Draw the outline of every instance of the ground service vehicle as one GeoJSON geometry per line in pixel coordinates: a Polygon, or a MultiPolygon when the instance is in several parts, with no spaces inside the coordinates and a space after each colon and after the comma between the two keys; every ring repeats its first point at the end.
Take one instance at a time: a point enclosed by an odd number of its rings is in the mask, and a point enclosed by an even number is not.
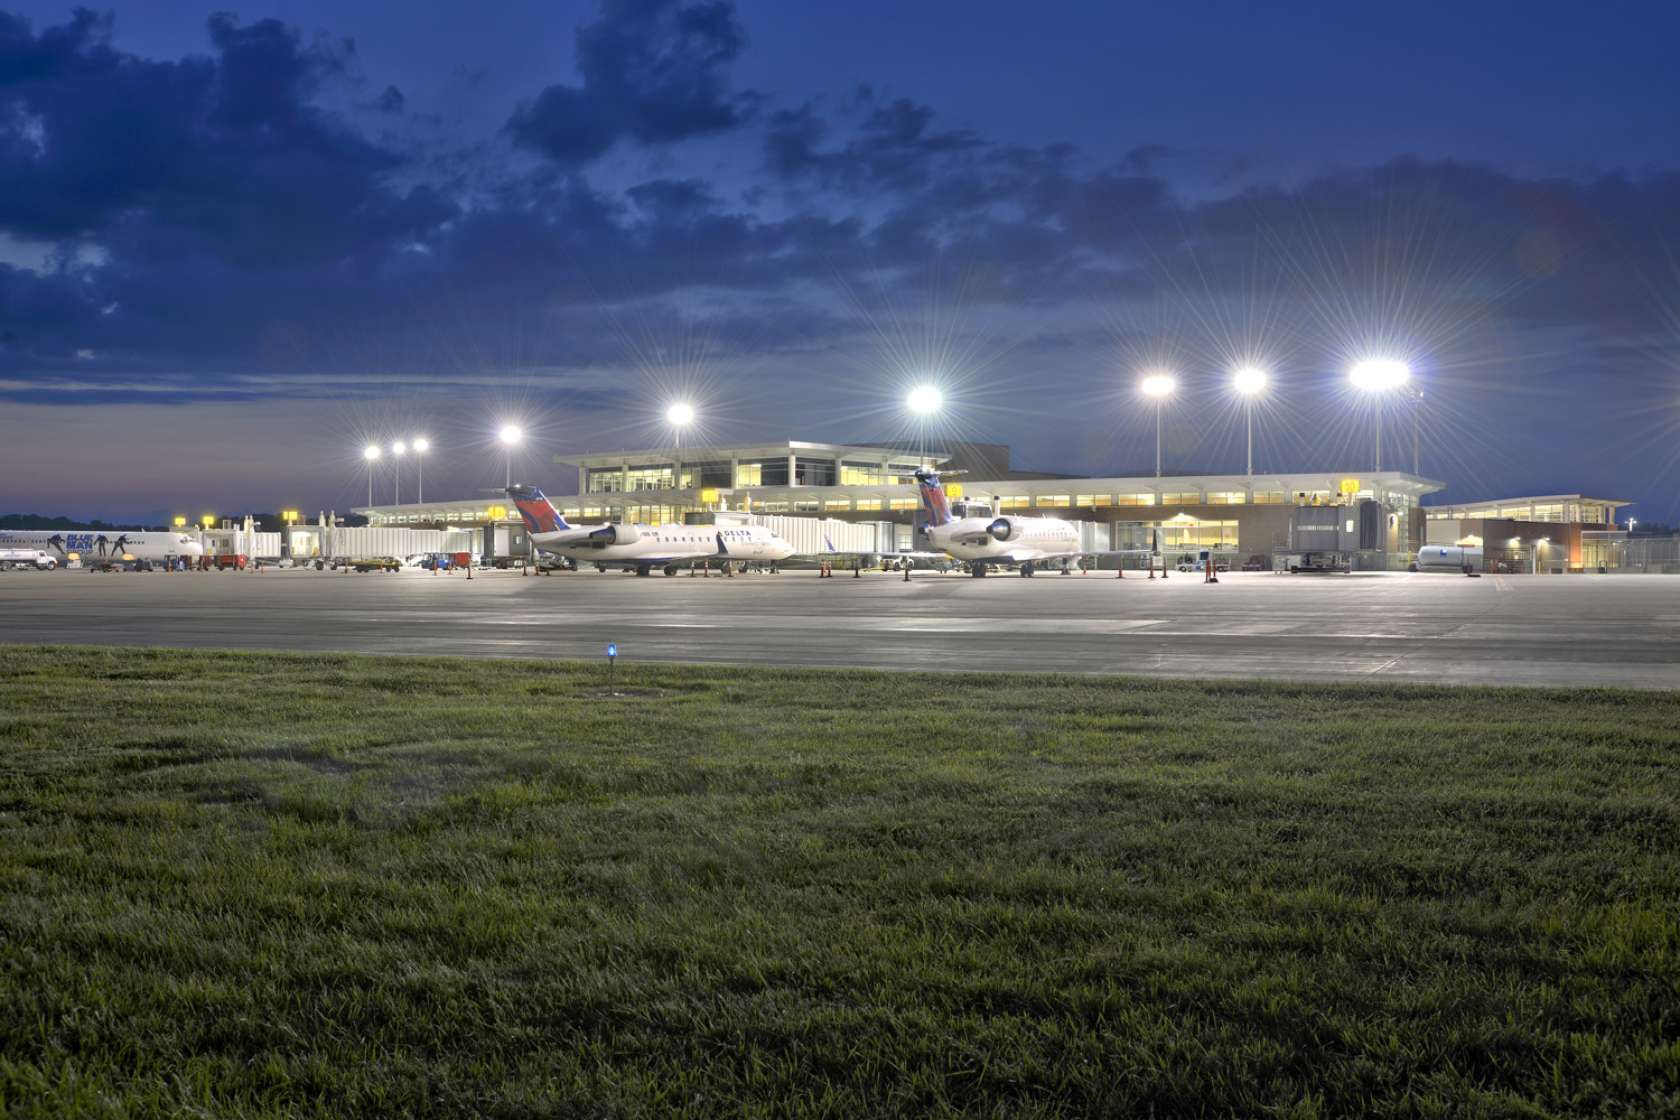
{"type": "Polygon", "coordinates": [[[401,562],[393,557],[371,557],[352,561],[351,568],[356,572],[392,572],[399,571],[402,566],[401,562]]]}
{"type": "Polygon", "coordinates": [[[40,570],[54,570],[58,565],[58,560],[45,551],[33,549],[0,549],[0,569],[25,568],[32,568],[40,570]]]}

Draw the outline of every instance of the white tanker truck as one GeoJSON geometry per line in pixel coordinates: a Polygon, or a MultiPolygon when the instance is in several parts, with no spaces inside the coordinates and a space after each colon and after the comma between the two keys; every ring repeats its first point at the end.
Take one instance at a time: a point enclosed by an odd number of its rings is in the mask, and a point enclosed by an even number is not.
{"type": "Polygon", "coordinates": [[[1479,546],[1453,545],[1427,546],[1419,550],[1409,568],[1411,572],[1428,571],[1458,571],[1468,575],[1481,569],[1483,565],[1483,549],[1479,546]]]}

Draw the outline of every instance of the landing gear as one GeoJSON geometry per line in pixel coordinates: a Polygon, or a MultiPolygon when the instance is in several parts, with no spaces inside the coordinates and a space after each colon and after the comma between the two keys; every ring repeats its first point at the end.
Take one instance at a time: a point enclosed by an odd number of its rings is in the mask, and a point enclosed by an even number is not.
{"type": "Polygon", "coordinates": [[[637,577],[648,577],[651,573],[651,565],[638,565],[635,569],[635,573],[637,577]]]}
{"type": "Polygon", "coordinates": [[[987,568],[985,564],[981,563],[972,563],[970,566],[970,573],[972,577],[979,578],[987,575],[987,568]]]}
{"type": "Polygon", "coordinates": [[[668,565],[663,568],[664,575],[668,577],[674,576],[678,574],[678,567],[675,565],[668,565]]]}
{"type": "Polygon", "coordinates": [[[594,566],[598,572],[604,573],[608,570],[607,565],[600,563],[596,563],[594,566]]]}
{"type": "Polygon", "coordinates": [[[1033,565],[1029,563],[1025,563],[1019,566],[1019,576],[1030,578],[1036,573],[1033,565]]]}

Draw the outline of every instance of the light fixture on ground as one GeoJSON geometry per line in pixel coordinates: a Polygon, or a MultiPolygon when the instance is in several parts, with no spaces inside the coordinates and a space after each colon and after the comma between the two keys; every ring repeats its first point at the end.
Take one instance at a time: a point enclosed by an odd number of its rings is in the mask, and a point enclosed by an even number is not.
{"type": "Polygon", "coordinates": [[[412,442],[411,447],[416,457],[417,483],[417,502],[423,503],[423,454],[430,449],[429,439],[423,437],[417,437],[412,442]]]}
{"type": "Polygon", "coordinates": [[[1162,441],[1164,404],[1176,389],[1177,385],[1176,377],[1166,372],[1156,372],[1144,376],[1138,385],[1141,393],[1155,401],[1156,421],[1156,454],[1155,477],[1160,478],[1163,472],[1162,441]]]}
{"type": "Polygon", "coordinates": [[[916,420],[918,438],[918,454],[923,466],[926,466],[927,446],[927,428],[932,419],[942,409],[943,399],[942,394],[938,388],[929,384],[922,384],[912,388],[906,398],[906,406],[916,420]]]}
{"type": "Polygon", "coordinates": [[[1409,366],[1402,360],[1384,357],[1374,357],[1358,361],[1349,371],[1349,379],[1355,388],[1373,395],[1375,418],[1374,427],[1375,471],[1382,471],[1382,441],[1383,401],[1386,394],[1397,390],[1406,384],[1412,374],[1409,366]]]}
{"type": "Polygon", "coordinates": [[[369,506],[373,506],[373,480],[375,465],[381,455],[380,448],[376,445],[366,445],[363,452],[363,458],[367,465],[368,497],[367,502],[369,506]]]}
{"type": "Polygon", "coordinates": [[[1254,473],[1253,454],[1253,409],[1254,399],[1268,387],[1270,377],[1265,370],[1256,366],[1250,365],[1236,369],[1232,376],[1233,387],[1244,399],[1247,452],[1247,474],[1252,478],[1254,473]]]}
{"type": "Polygon", "coordinates": [[[511,459],[513,448],[521,442],[523,437],[523,432],[518,426],[511,424],[505,424],[498,430],[498,440],[505,448],[505,473],[504,486],[511,486],[511,459]]]}
{"type": "Polygon", "coordinates": [[[692,405],[684,401],[678,401],[668,406],[664,415],[673,432],[674,449],[673,460],[673,488],[682,489],[681,439],[682,430],[693,422],[696,414],[692,405]]]}

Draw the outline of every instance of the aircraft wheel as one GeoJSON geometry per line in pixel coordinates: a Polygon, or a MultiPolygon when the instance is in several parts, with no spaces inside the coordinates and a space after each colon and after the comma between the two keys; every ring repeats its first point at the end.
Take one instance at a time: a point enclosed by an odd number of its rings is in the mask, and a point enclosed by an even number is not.
{"type": "Polygon", "coordinates": [[[663,568],[664,575],[668,577],[674,576],[678,574],[678,568],[674,565],[668,565],[663,568]]]}
{"type": "Polygon", "coordinates": [[[970,572],[971,576],[977,578],[984,577],[987,573],[986,565],[976,563],[971,565],[970,572]]]}
{"type": "Polygon", "coordinates": [[[1034,567],[1030,564],[1022,564],[1019,569],[1019,574],[1023,577],[1030,577],[1034,575],[1034,567]]]}
{"type": "Polygon", "coordinates": [[[598,563],[594,565],[597,571],[604,573],[608,570],[605,564],[598,563]]]}
{"type": "Polygon", "coordinates": [[[651,573],[651,566],[645,565],[636,566],[635,573],[637,577],[648,577],[651,573]]]}
{"type": "Polygon", "coordinates": [[[1408,564],[1408,571],[1414,573],[1419,572],[1419,566],[1415,561],[1408,564]]]}

